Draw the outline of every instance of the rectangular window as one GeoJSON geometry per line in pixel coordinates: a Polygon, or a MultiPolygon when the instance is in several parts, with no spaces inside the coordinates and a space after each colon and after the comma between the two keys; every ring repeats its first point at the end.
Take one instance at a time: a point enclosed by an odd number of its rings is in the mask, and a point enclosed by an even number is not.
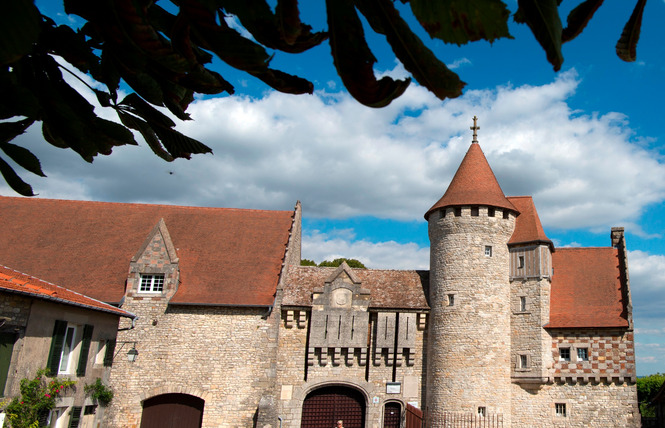
{"type": "Polygon", "coordinates": [[[455,207],[454,210],[454,214],[457,218],[458,217],[462,215],[462,211],[461,207],[455,207]]]}
{"type": "Polygon", "coordinates": [[[570,348],[559,348],[560,357],[559,360],[562,361],[570,361],[570,348]]]}
{"type": "Polygon", "coordinates": [[[142,274],[141,277],[140,289],[138,290],[141,292],[148,292],[159,293],[163,292],[164,280],[164,274],[142,274]]]}
{"type": "Polygon", "coordinates": [[[482,417],[485,417],[486,415],[486,407],[482,406],[478,407],[478,415],[482,417]]]}
{"type": "Polygon", "coordinates": [[[520,362],[519,367],[524,369],[527,368],[528,368],[528,359],[527,355],[520,355],[519,358],[520,358],[520,362]]]}
{"type": "Polygon", "coordinates": [[[485,246],[485,256],[488,257],[492,257],[492,246],[485,246]]]}
{"type": "Polygon", "coordinates": [[[475,206],[472,206],[471,209],[471,216],[479,216],[479,207],[475,206]]]}
{"type": "Polygon", "coordinates": [[[524,268],[524,256],[518,256],[518,268],[520,269],[524,268]]]}
{"type": "Polygon", "coordinates": [[[525,312],[527,309],[527,300],[525,296],[520,296],[520,302],[519,311],[521,312],[525,312]]]}
{"type": "Polygon", "coordinates": [[[566,405],[565,403],[555,403],[555,413],[557,417],[565,417],[567,416],[566,405]]]}
{"type": "Polygon", "coordinates": [[[588,348],[577,348],[577,357],[578,361],[588,361],[588,348]]]}
{"type": "Polygon", "coordinates": [[[58,374],[66,374],[70,372],[70,364],[72,353],[74,349],[75,343],[76,327],[68,324],[65,336],[60,357],[60,362],[58,370],[58,374]]]}
{"type": "Polygon", "coordinates": [[[495,208],[491,207],[488,207],[488,217],[495,217],[495,208]]]}
{"type": "Polygon", "coordinates": [[[455,300],[455,295],[453,294],[448,294],[448,306],[454,306],[455,300]]]}

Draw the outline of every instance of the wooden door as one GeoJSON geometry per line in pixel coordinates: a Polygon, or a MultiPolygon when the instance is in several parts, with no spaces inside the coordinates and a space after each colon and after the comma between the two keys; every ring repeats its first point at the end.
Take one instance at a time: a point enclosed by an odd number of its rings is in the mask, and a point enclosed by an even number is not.
{"type": "Polygon", "coordinates": [[[337,386],[331,386],[318,389],[310,393],[303,402],[301,428],[335,428],[337,420],[342,420],[344,428],[365,428],[365,400],[362,394],[358,391],[352,388],[337,386]]]}
{"type": "Polygon", "coordinates": [[[385,404],[384,409],[384,417],[383,428],[400,428],[401,418],[401,405],[396,402],[390,402],[385,404]]]}
{"type": "Polygon", "coordinates": [[[144,401],[141,423],[141,428],[200,428],[202,423],[204,400],[197,397],[185,394],[163,394],[144,401]]]}

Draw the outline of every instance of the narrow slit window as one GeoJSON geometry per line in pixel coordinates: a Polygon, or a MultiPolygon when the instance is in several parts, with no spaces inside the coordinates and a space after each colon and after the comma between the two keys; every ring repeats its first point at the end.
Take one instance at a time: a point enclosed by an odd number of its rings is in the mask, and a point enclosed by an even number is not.
{"type": "Polygon", "coordinates": [[[524,268],[524,256],[518,256],[518,268],[520,269],[524,268]]]}
{"type": "Polygon", "coordinates": [[[488,257],[492,257],[492,246],[485,246],[485,256],[488,257]]]}
{"type": "Polygon", "coordinates": [[[488,217],[495,217],[495,208],[491,207],[489,207],[488,210],[488,217]]]}
{"type": "Polygon", "coordinates": [[[525,369],[528,368],[528,359],[527,355],[520,355],[519,358],[520,359],[519,364],[519,368],[525,369]]]}
{"type": "Polygon", "coordinates": [[[454,306],[455,302],[455,295],[453,294],[448,294],[448,306],[454,306]]]}
{"type": "Polygon", "coordinates": [[[527,300],[525,296],[520,296],[520,306],[519,308],[520,312],[525,312],[527,309],[527,300]]]}
{"type": "Polygon", "coordinates": [[[471,209],[471,216],[479,216],[479,207],[477,206],[472,206],[471,209]]]}

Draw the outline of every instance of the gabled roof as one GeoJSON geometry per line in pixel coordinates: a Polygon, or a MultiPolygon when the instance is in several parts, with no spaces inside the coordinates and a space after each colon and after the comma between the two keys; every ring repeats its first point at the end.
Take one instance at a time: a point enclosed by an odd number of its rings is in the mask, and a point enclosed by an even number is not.
{"type": "MultiPolygon", "coordinates": [[[[423,271],[356,269],[350,269],[363,289],[370,289],[370,309],[398,309],[429,310],[426,296],[429,278],[429,272],[423,271]]],[[[311,307],[312,303],[312,291],[323,286],[339,268],[306,266],[288,266],[289,274],[284,289],[283,306],[311,307]]]]}
{"type": "Polygon", "coordinates": [[[545,327],[550,328],[559,328],[628,327],[627,304],[623,298],[618,249],[611,247],[599,248],[560,248],[552,254],[553,274],[551,288],[550,321],[545,327]]]}
{"type": "Polygon", "coordinates": [[[273,304],[294,215],[293,211],[271,211],[78,201],[0,197],[0,222],[4,230],[0,237],[0,262],[49,281],[106,302],[119,303],[123,297],[130,262],[160,219],[164,220],[179,259],[180,284],[171,302],[187,304],[238,305],[268,306],[273,304]]]}
{"type": "Polygon", "coordinates": [[[508,243],[510,245],[529,243],[544,243],[548,244],[553,252],[554,248],[552,241],[546,236],[538,215],[535,205],[531,196],[521,196],[517,197],[506,197],[519,211],[520,215],[517,217],[514,231],[508,243]]]}
{"type": "Polygon", "coordinates": [[[81,294],[11,269],[4,266],[0,266],[0,291],[10,293],[20,294],[25,296],[88,309],[96,311],[104,312],[123,317],[132,318],[137,318],[134,314],[81,294]]]}
{"type": "Polygon", "coordinates": [[[425,219],[429,218],[430,213],[440,208],[467,205],[484,205],[511,210],[519,213],[518,209],[506,198],[487,160],[478,143],[472,143],[443,197],[429,209],[425,215],[425,219]]]}

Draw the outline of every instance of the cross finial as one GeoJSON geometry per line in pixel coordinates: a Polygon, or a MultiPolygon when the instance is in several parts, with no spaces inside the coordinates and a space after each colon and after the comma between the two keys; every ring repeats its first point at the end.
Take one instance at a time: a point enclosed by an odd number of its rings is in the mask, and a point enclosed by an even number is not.
{"type": "Polygon", "coordinates": [[[473,119],[474,125],[469,129],[473,130],[473,138],[472,143],[478,143],[477,136],[477,130],[481,128],[477,126],[477,122],[478,118],[474,115],[473,119]]]}

